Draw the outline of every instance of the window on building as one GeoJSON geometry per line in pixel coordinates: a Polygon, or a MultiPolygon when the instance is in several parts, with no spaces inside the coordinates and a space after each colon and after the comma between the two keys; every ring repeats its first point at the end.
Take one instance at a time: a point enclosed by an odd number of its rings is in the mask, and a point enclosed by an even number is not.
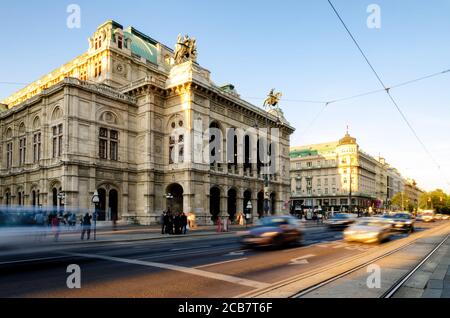
{"type": "Polygon", "coordinates": [[[99,77],[101,75],[102,71],[102,62],[103,61],[99,60],[94,63],[94,77],[99,77]]]}
{"type": "Polygon", "coordinates": [[[19,139],[19,165],[21,166],[25,164],[26,156],[26,137],[23,137],[19,139]]]}
{"type": "Polygon", "coordinates": [[[329,189],[327,188],[325,188],[325,195],[328,195],[329,193],[329,189]]]}
{"type": "Polygon", "coordinates": [[[5,203],[8,207],[11,203],[11,195],[9,191],[8,190],[5,194],[5,203]]]}
{"type": "Polygon", "coordinates": [[[87,69],[86,67],[82,67],[79,72],[79,79],[83,81],[87,81],[88,78],[87,73],[87,69]]]}
{"type": "Polygon", "coordinates": [[[312,180],[310,179],[308,180],[307,181],[307,185],[308,187],[312,187],[312,180]]]}
{"type": "Polygon", "coordinates": [[[94,49],[96,50],[100,48],[101,48],[102,44],[102,41],[101,36],[97,36],[96,38],[95,36],[94,43],[94,49]]]}
{"type": "Polygon", "coordinates": [[[33,162],[36,163],[41,159],[41,134],[40,132],[33,134],[33,162]]]}
{"type": "Polygon", "coordinates": [[[118,48],[121,49],[123,48],[123,37],[120,35],[118,35],[117,40],[118,48]]]}
{"type": "Polygon", "coordinates": [[[53,158],[56,158],[61,156],[62,152],[62,146],[63,130],[63,126],[64,125],[61,124],[54,126],[52,128],[52,147],[53,151],[52,154],[53,158]]]}
{"type": "Polygon", "coordinates": [[[118,131],[114,130],[109,130],[106,128],[100,128],[99,135],[99,155],[100,159],[108,159],[114,161],[118,161],[118,149],[119,135],[118,131]],[[109,150],[109,158],[108,157],[108,148],[109,150]]]}
{"type": "Polygon", "coordinates": [[[108,135],[108,130],[105,128],[100,128],[99,139],[99,155],[100,159],[107,159],[107,153],[108,135]]]}
{"type": "Polygon", "coordinates": [[[173,135],[169,137],[169,164],[179,163],[183,163],[184,161],[184,134],[179,134],[181,135],[173,135]]]}
{"type": "Polygon", "coordinates": [[[308,168],[312,167],[312,162],[307,162],[307,166],[308,168]]]}
{"type": "Polygon", "coordinates": [[[13,142],[11,141],[12,142],[8,142],[6,146],[7,152],[7,157],[6,166],[7,168],[11,168],[12,167],[13,149],[13,142]]]}
{"type": "Polygon", "coordinates": [[[110,160],[115,161],[119,160],[118,159],[118,131],[114,130],[111,130],[110,133],[110,160]]]}

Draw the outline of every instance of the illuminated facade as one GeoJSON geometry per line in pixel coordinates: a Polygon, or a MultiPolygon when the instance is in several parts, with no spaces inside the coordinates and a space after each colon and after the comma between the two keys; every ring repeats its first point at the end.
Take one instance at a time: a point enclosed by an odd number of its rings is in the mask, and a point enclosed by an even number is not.
{"type": "MultiPolygon", "coordinates": [[[[114,21],[108,21],[99,27],[89,40],[89,48],[87,52],[2,101],[0,105],[0,204],[72,206],[92,210],[91,198],[96,189],[100,196],[100,220],[116,219],[144,224],[156,223],[162,211],[167,209],[195,214],[199,224],[210,222],[212,216],[232,216],[245,211],[250,200],[254,218],[263,213],[263,202],[266,197],[270,202],[270,214],[287,213],[290,192],[289,165],[289,139],[294,130],[279,112],[268,112],[241,99],[232,85],[218,87],[210,80],[210,72],[191,59],[175,64],[173,50],[131,27],[126,29],[114,21]],[[210,127],[218,128],[225,135],[228,128],[270,127],[279,129],[279,140],[274,156],[275,173],[270,175],[270,192],[265,194],[260,162],[217,160],[213,163],[195,159],[208,144],[208,138],[199,138],[196,128],[205,131],[210,127]],[[64,192],[64,200],[58,195],[64,192]]],[[[246,154],[249,146],[246,137],[242,136],[233,147],[224,147],[219,152],[227,159],[227,153],[242,146],[246,154]]]]}
{"type": "Polygon", "coordinates": [[[359,211],[372,209],[373,210],[387,207],[389,200],[397,193],[403,191],[403,179],[396,169],[388,165],[383,158],[375,158],[360,149],[355,139],[348,134],[339,141],[291,148],[291,189],[292,195],[291,212],[302,211],[306,209],[321,209],[325,211],[349,211],[351,197],[351,208],[359,211]]]}

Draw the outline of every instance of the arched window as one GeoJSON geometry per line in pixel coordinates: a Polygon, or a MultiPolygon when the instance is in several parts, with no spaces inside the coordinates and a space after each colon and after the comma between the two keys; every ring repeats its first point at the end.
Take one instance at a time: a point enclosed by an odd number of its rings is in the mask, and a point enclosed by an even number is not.
{"type": "Polygon", "coordinates": [[[11,194],[9,189],[8,188],[5,192],[5,203],[7,206],[11,205],[11,194]]]}
{"type": "Polygon", "coordinates": [[[19,128],[19,166],[23,166],[26,162],[26,129],[24,123],[22,123],[19,128]]]}
{"type": "Polygon", "coordinates": [[[13,153],[13,148],[12,133],[12,129],[10,128],[8,128],[5,135],[6,135],[6,141],[7,139],[6,146],[6,165],[7,169],[11,168],[12,167],[13,153]]]}
{"type": "Polygon", "coordinates": [[[222,149],[223,139],[222,132],[218,123],[214,121],[210,124],[209,129],[209,150],[210,164],[213,165],[217,163],[219,167],[221,162],[223,162],[222,155],[222,149]]]}

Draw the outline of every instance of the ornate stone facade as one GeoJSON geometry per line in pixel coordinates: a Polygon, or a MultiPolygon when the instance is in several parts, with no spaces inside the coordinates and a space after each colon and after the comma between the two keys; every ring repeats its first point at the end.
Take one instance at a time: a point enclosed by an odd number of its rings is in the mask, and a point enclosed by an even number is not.
{"type": "MultiPolygon", "coordinates": [[[[3,112],[0,107],[0,204],[41,205],[54,205],[92,210],[91,197],[97,189],[100,196],[100,220],[116,219],[148,224],[157,222],[160,214],[167,208],[195,214],[198,223],[209,223],[212,215],[231,216],[245,211],[251,201],[253,217],[263,213],[263,199],[270,201],[270,214],[287,214],[290,191],[289,164],[289,139],[294,130],[279,112],[269,113],[241,99],[231,84],[220,88],[210,80],[210,72],[199,65],[195,59],[186,59],[180,64],[174,63],[174,51],[131,27],[126,29],[114,21],[108,21],[99,27],[89,41],[89,51],[2,101],[3,112]],[[247,129],[268,127],[279,130],[279,138],[272,151],[274,170],[269,176],[270,193],[264,193],[264,178],[259,161],[249,161],[250,145],[245,134],[235,139],[237,148],[244,152],[245,162],[218,160],[212,163],[199,156],[208,145],[211,137],[202,135],[210,126],[221,130],[225,142],[228,127],[247,129]],[[62,191],[65,196],[63,200],[58,196],[62,191]]],[[[234,149],[225,145],[219,152],[225,159],[234,149]]]]}

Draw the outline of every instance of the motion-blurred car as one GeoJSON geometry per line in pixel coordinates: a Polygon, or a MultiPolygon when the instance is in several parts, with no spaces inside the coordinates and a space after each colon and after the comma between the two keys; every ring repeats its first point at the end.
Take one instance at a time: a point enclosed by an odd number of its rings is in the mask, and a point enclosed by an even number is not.
{"type": "Polygon", "coordinates": [[[297,218],[290,216],[275,216],[263,218],[259,221],[257,226],[247,231],[239,233],[241,243],[246,246],[251,247],[273,246],[278,247],[290,243],[294,243],[301,244],[303,239],[303,234],[299,220],[297,218]]]}
{"type": "Polygon", "coordinates": [[[329,228],[336,229],[341,229],[345,228],[354,223],[357,219],[355,215],[346,213],[337,213],[326,222],[329,228]]]}
{"type": "Polygon", "coordinates": [[[435,220],[435,216],[433,211],[425,211],[420,213],[419,213],[416,218],[417,221],[428,222],[434,222],[435,220]]]}
{"type": "Polygon", "coordinates": [[[442,218],[442,220],[449,220],[450,219],[450,215],[443,215],[442,218]]]}
{"type": "Polygon", "coordinates": [[[414,226],[415,220],[410,213],[406,212],[399,212],[397,213],[393,213],[384,215],[383,218],[388,222],[391,224],[393,230],[402,232],[406,232],[410,233],[414,231],[414,226]]]}
{"type": "Polygon", "coordinates": [[[345,230],[344,231],[344,240],[351,242],[374,243],[380,243],[388,240],[393,233],[391,224],[382,218],[364,218],[359,220],[345,230]]]}
{"type": "Polygon", "coordinates": [[[434,220],[442,220],[443,216],[442,214],[436,214],[434,218],[436,219],[434,220]]]}

